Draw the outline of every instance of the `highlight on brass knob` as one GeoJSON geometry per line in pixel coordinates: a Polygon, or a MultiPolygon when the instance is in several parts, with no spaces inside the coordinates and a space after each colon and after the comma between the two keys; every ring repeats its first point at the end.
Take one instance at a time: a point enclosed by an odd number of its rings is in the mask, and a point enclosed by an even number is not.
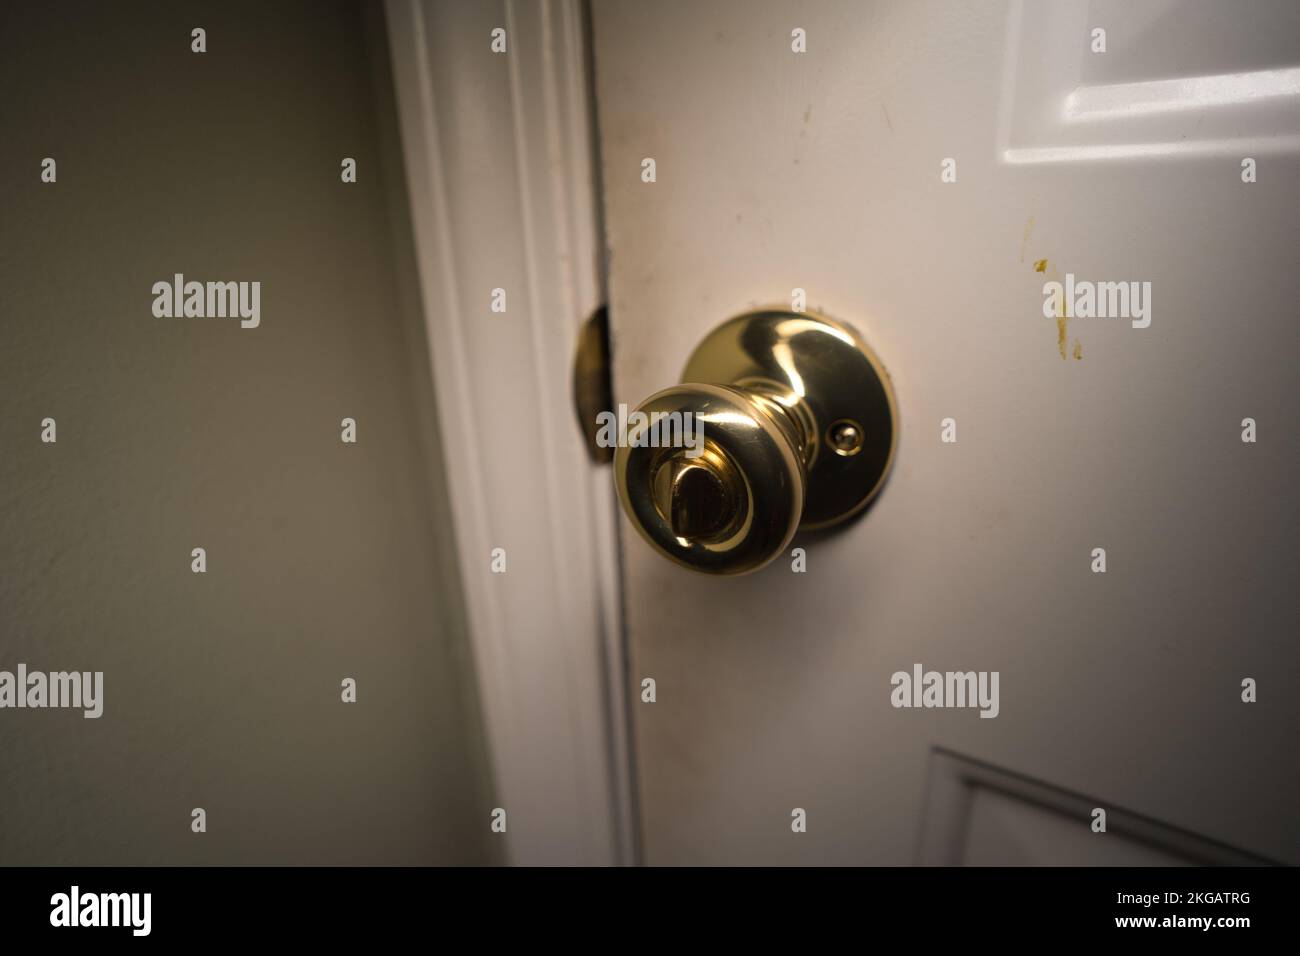
{"type": "Polygon", "coordinates": [[[834,526],[860,511],[881,490],[897,443],[896,405],[889,379],[878,359],[848,326],[811,313],[765,310],[734,317],[707,336],[688,360],[681,383],[650,396],[628,416],[627,440],[620,443],[614,458],[615,483],[624,511],[645,540],[663,555],[690,569],[714,574],[742,574],[759,569],[784,551],[797,529],[834,526]]]}

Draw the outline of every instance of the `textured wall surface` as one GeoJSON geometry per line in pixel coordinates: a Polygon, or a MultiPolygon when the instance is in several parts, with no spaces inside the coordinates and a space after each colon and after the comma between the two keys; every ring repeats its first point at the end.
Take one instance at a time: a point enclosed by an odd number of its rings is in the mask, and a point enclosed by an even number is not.
{"type": "Polygon", "coordinates": [[[104,671],[104,716],[93,721],[71,710],[0,710],[0,863],[454,863],[487,861],[488,780],[464,631],[402,186],[382,25],[364,5],[344,3],[159,4],[125,11],[108,4],[6,6],[0,17],[0,209],[0,669],[104,671]],[[261,325],[247,330],[231,319],[153,317],[151,285],[180,271],[189,279],[261,282],[261,325]],[[357,158],[359,182],[340,182],[342,157],[357,158]],[[57,159],[57,183],[40,182],[42,158],[57,159]],[[339,440],[343,417],[358,421],[357,443],[339,440]],[[340,701],[342,678],[357,679],[357,703],[340,701]],[[207,53],[191,52],[191,29],[207,29],[207,53]],[[207,833],[191,833],[191,809],[207,810],[207,833]],[[57,443],[41,442],[41,420],[57,420],[57,443]],[[207,549],[207,573],[191,572],[194,547],[207,549]]]}

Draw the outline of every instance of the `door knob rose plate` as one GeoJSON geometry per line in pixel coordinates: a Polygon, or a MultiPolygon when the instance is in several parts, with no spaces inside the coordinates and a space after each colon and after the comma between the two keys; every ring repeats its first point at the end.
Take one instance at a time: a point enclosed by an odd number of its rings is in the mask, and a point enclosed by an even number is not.
{"type": "Polygon", "coordinates": [[[613,458],[616,486],[624,511],[645,540],[670,559],[693,570],[718,574],[744,574],[764,566],[784,550],[797,529],[821,529],[841,523],[860,511],[881,491],[897,446],[897,406],[890,378],[878,358],[849,326],[815,313],[768,309],[740,315],[720,325],[699,344],[687,362],[680,384],[652,395],[636,408],[635,423],[613,458]]]}

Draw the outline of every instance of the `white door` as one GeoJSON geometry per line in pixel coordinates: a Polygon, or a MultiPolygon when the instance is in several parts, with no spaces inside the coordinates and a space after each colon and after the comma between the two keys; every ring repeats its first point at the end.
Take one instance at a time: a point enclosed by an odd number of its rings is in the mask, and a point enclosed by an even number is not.
{"type": "Polygon", "coordinates": [[[833,534],[794,539],[807,552],[804,574],[786,556],[748,577],[700,576],[663,560],[621,521],[635,759],[644,860],[653,864],[1300,861],[1296,623],[1295,416],[1300,288],[1300,9],[1291,3],[1123,2],[595,2],[592,18],[616,401],[631,406],[677,381],[693,346],[726,317],[806,291],[808,305],[854,326],[887,365],[898,396],[901,438],[890,482],[863,518],[833,534]],[[997,717],[974,708],[894,707],[892,675],[922,670],[998,673],[997,717]],[[1119,317],[1045,315],[1044,283],[1068,279],[1077,297],[1086,283],[1135,282],[1138,296],[1119,317]],[[1108,832],[1094,833],[1095,809],[1108,810],[1108,832]],[[642,679],[655,680],[655,702],[641,702],[642,679]]]}

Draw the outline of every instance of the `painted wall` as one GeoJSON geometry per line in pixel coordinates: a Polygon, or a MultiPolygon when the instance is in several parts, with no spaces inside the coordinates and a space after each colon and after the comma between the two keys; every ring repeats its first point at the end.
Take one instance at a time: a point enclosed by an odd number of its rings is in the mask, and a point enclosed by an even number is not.
{"type": "Polygon", "coordinates": [[[6,5],[0,16],[1,153],[0,174],[0,669],[104,671],[104,716],[93,720],[69,710],[0,709],[0,864],[309,863],[468,863],[489,861],[490,790],[463,618],[414,268],[382,21],[364,3],[294,3],[6,5]],[[261,282],[260,326],[244,330],[235,319],[154,317],[152,284],[180,272],[188,279],[261,282]],[[341,158],[357,158],[359,182],[340,182],[341,158]],[[40,182],[42,158],[57,159],[57,183],[40,182]],[[191,53],[191,29],[207,29],[207,53],[191,53]],[[355,445],[339,440],[344,416],[359,423],[355,445]],[[357,703],[340,701],[343,677],[357,679],[357,703]],[[207,833],[191,833],[191,809],[206,809],[207,833]],[[57,443],[41,442],[41,419],[57,420],[57,443]],[[207,549],[207,573],[191,572],[194,547],[207,549]]]}

